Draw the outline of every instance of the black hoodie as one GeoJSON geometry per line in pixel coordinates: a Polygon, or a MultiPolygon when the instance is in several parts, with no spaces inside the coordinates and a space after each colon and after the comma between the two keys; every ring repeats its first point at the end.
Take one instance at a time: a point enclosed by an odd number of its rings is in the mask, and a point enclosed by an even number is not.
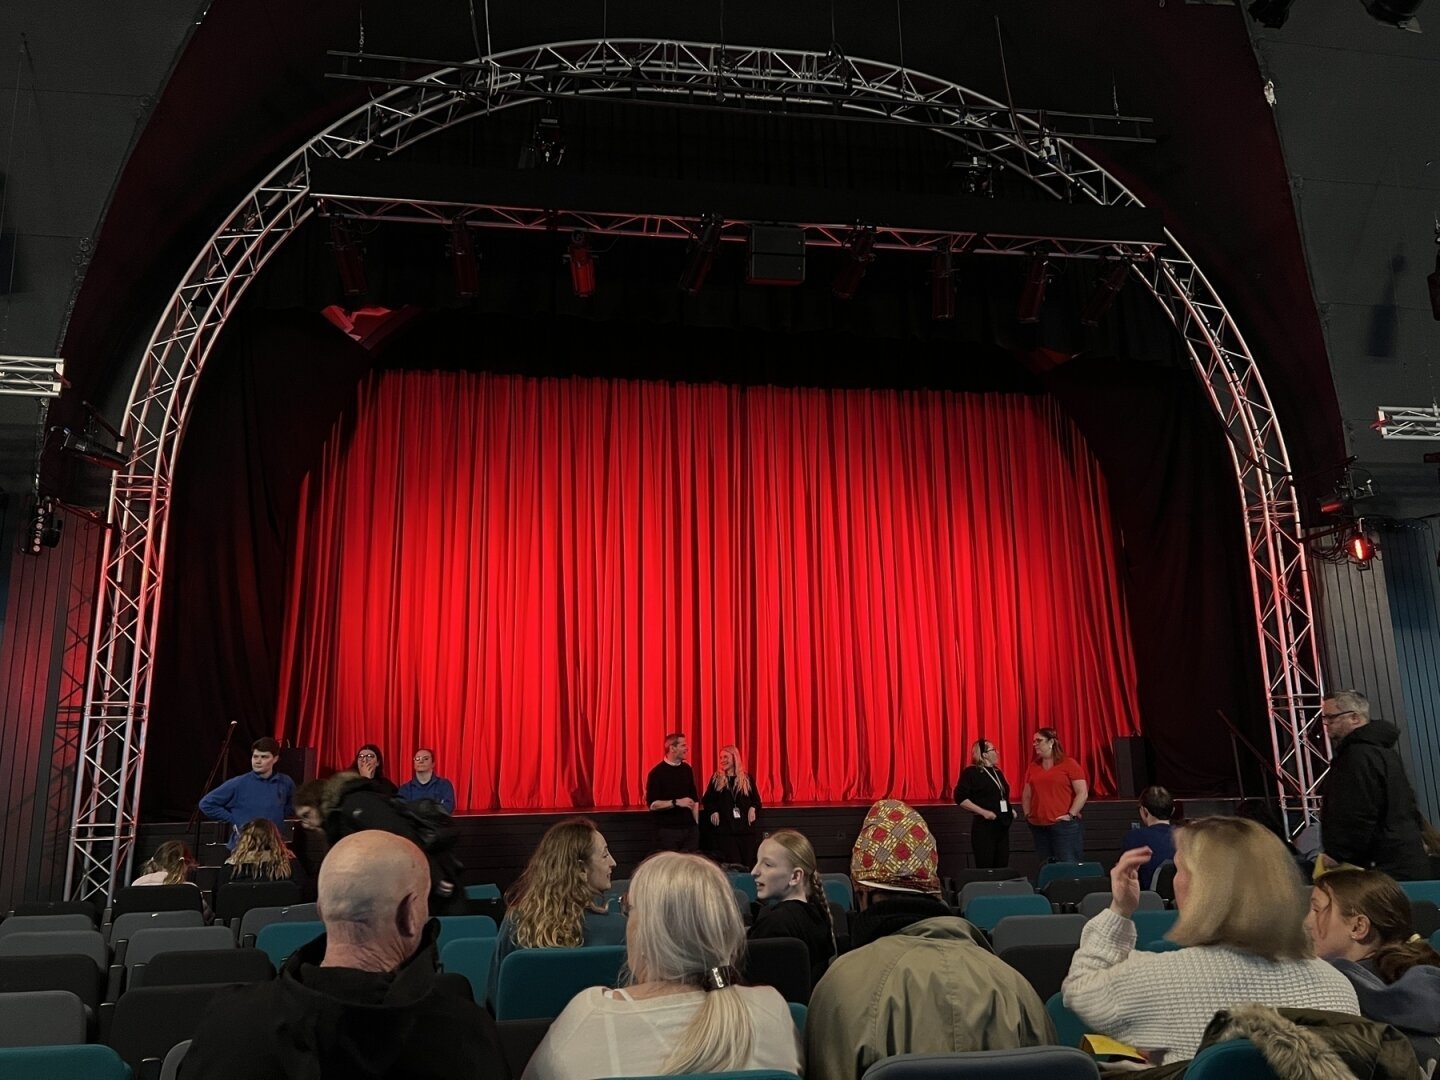
{"type": "Polygon", "coordinates": [[[292,955],[274,981],[220,991],[202,1019],[180,1072],[184,1080],[510,1080],[494,1022],[487,1012],[463,995],[447,992],[452,975],[438,978],[435,942],[439,924],[431,920],[414,956],[392,974],[319,966],[325,954],[324,936],[292,955]]]}
{"type": "Polygon", "coordinates": [[[1421,819],[1413,792],[1395,748],[1399,729],[1387,721],[1376,719],[1356,729],[1338,743],[1322,791],[1321,831],[1324,853],[1340,862],[1382,871],[1399,880],[1423,880],[1430,875],[1422,840],[1421,819]]]}

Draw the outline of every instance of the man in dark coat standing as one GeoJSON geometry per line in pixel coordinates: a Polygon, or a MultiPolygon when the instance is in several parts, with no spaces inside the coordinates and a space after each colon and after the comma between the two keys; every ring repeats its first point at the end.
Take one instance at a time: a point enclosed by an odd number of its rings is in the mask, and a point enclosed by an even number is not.
{"type": "Polygon", "coordinates": [[[1340,690],[1323,699],[1321,716],[1333,748],[1331,767],[1322,787],[1321,836],[1326,865],[1346,864],[1380,870],[1399,880],[1423,880],[1430,875],[1422,840],[1422,824],[1415,796],[1395,748],[1399,730],[1389,722],[1370,719],[1368,699],[1356,690],[1340,690]]]}
{"type": "Polygon", "coordinates": [[[494,1020],[453,981],[462,977],[438,974],[435,942],[439,926],[428,918],[430,871],[425,855],[409,840],[385,831],[367,830],[342,838],[328,853],[319,876],[319,911],[327,933],[291,956],[274,981],[219,991],[201,1021],[181,1068],[181,1080],[339,1080],[454,1080],[461,1077],[510,1080],[494,1020]]]}

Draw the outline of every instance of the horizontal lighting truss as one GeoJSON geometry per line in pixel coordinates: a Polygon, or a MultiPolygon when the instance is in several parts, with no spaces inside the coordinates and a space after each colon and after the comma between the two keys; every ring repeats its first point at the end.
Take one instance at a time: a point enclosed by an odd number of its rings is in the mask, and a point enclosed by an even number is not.
{"type": "Polygon", "coordinates": [[[13,396],[46,398],[58,396],[64,383],[64,359],[8,355],[0,354],[0,396],[13,396]]]}
{"type": "MultiPolygon", "coordinates": [[[[440,69],[378,95],[306,141],[247,194],[200,249],[159,320],[134,380],[122,434],[130,459],[113,479],[85,698],[66,890],[72,898],[105,899],[127,878],[135,844],[172,478],[199,376],[227,318],[271,257],[318,208],[308,169],[312,159],[391,158],[430,135],[517,105],[563,94],[725,108],[772,102],[849,117],[919,125],[955,142],[962,154],[1019,176],[1054,199],[1106,206],[1144,206],[1122,183],[1049,125],[1062,116],[1080,138],[1117,136],[1085,130],[1089,119],[1015,110],[958,84],[886,63],[828,53],[672,41],[608,39],[545,44],[497,54],[478,62],[440,69]]],[[[1236,325],[1202,272],[1168,231],[1165,244],[1132,267],[1176,327],[1227,434],[1242,506],[1272,748],[1287,824],[1294,830],[1318,817],[1317,787],[1326,765],[1323,739],[1314,743],[1321,689],[1310,581],[1287,451],[1260,373],[1236,325]]],[[[923,234],[891,232],[885,243],[921,248],[923,234]]],[[[814,232],[816,243],[839,243],[833,224],[814,232]]],[[[1137,253],[1112,244],[1105,256],[1132,259],[1137,253]]],[[[690,221],[664,225],[676,234],[690,221]]],[[[333,206],[345,193],[325,193],[333,206]]]]}
{"type": "Polygon", "coordinates": [[[1410,440],[1415,441],[1440,439],[1440,405],[1433,404],[1429,406],[1379,406],[1377,410],[1378,416],[1374,426],[1384,440],[1410,440]]]}

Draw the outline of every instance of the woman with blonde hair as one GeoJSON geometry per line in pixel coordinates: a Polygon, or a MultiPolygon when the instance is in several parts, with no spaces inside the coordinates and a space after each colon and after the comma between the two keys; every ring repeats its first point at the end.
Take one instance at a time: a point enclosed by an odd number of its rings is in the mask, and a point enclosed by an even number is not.
{"type": "Polygon", "coordinates": [[[831,914],[812,845],[804,835],[794,829],[782,829],[768,836],[760,845],[752,875],[761,907],[748,934],[750,940],[779,937],[793,937],[805,943],[810,957],[812,986],[818,982],[837,952],[831,914]]]}
{"type": "Polygon", "coordinates": [[[135,886],[168,885],[189,883],[189,872],[197,864],[183,841],[166,841],[159,846],[142,868],[142,874],[131,883],[135,886]]]}
{"type": "Polygon", "coordinates": [[[736,985],[746,940],[729,881],[713,862],[698,856],[663,851],[642,863],[630,884],[627,935],[628,985],[622,989],[590,988],[577,995],[554,1022],[524,1071],[524,1080],[592,1080],[603,1077],[724,1072],[761,1069],[800,1073],[800,1042],[787,1005],[773,988],[736,985]]]}
{"type": "Polygon", "coordinates": [[[758,789],[746,769],[738,747],[732,744],[721,749],[718,766],[707,787],[702,800],[702,821],[709,827],[707,850],[712,850],[723,864],[750,867],[755,863],[758,840],[756,825],[758,813],[762,807],[758,789]]]}
{"type": "Polygon", "coordinates": [[[236,845],[222,867],[217,889],[232,881],[255,882],[290,880],[297,877],[294,857],[283,841],[274,822],[265,818],[257,818],[242,825],[238,830],[236,845]]]}
{"type": "Polygon", "coordinates": [[[545,833],[522,874],[507,893],[507,910],[499,929],[488,980],[487,1000],[494,1002],[502,960],[511,952],[525,948],[572,948],[584,945],[611,945],[625,942],[625,917],[607,908],[606,900],[616,863],[593,820],[575,816],[554,824],[545,833]]]}
{"type": "Polygon", "coordinates": [[[1149,847],[1126,851],[1111,872],[1112,905],[1087,923],[1063,988],[1064,1002],[1092,1031],[1111,1036],[1152,1054],[1152,1063],[1182,1061],[1195,1056],[1208,1023],[1217,1011],[1246,1003],[1360,1014],[1355,992],[1343,975],[1317,957],[1302,926],[1306,897],[1299,871],[1280,840],[1256,822],[1231,817],[1209,817],[1177,826],[1175,895],[1179,918],[1167,937],[1182,948],[1158,953],[1135,951],[1136,929],[1131,918],[1139,903],[1139,871],[1151,857],[1149,847]]]}
{"type": "Polygon", "coordinates": [[[995,868],[1009,866],[1009,832],[1014,817],[1009,782],[999,767],[998,750],[993,741],[982,737],[972,744],[969,766],[962,771],[954,792],[955,803],[972,814],[971,835],[972,852],[976,868],[995,868]]]}

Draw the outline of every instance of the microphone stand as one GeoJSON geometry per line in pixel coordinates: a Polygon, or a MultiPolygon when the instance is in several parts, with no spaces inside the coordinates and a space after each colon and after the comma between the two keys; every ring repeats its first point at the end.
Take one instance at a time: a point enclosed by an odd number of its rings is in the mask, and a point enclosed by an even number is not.
{"type": "MultiPolygon", "coordinates": [[[[216,777],[226,759],[238,721],[231,721],[225,735],[219,752],[205,781],[202,790],[202,796],[213,789],[216,777]]],[[[200,836],[202,817],[198,801],[186,826],[187,831],[194,830],[193,851],[198,860],[200,851],[200,836]]]]}

